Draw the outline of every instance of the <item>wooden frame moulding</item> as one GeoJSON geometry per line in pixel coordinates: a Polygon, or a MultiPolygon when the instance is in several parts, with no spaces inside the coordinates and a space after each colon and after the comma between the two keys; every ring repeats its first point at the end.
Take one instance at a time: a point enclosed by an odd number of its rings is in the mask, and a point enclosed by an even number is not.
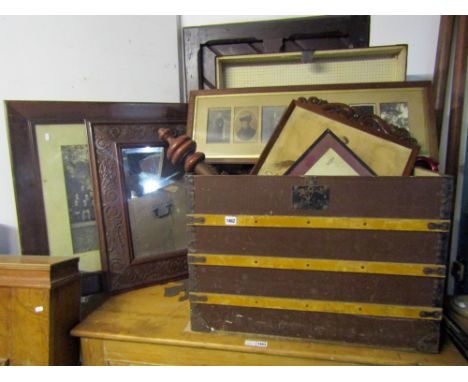
{"type": "MultiPolygon", "coordinates": [[[[413,82],[394,82],[384,83],[294,86],[203,90],[191,92],[189,104],[187,132],[197,142],[199,150],[205,153],[208,163],[221,164],[252,164],[256,162],[274,130],[281,121],[281,116],[291,101],[300,98],[318,97],[331,103],[341,103],[350,105],[359,113],[367,113],[382,114],[382,105],[403,104],[408,111],[408,118],[401,120],[403,124],[418,141],[421,147],[420,155],[438,159],[438,143],[432,99],[432,90],[431,83],[426,81],[415,81],[413,82]],[[252,109],[257,130],[255,137],[244,142],[234,138],[234,132],[238,127],[241,111],[252,109]],[[217,110],[225,111],[221,117],[225,120],[223,129],[228,130],[228,138],[218,142],[209,142],[209,130],[213,130],[213,122],[210,126],[210,114],[217,110]],[[268,121],[263,115],[267,107],[282,108],[276,122],[266,126],[268,121]],[[373,109],[362,111],[362,107],[373,109]]],[[[391,114],[386,118],[392,118],[391,114]]]]}

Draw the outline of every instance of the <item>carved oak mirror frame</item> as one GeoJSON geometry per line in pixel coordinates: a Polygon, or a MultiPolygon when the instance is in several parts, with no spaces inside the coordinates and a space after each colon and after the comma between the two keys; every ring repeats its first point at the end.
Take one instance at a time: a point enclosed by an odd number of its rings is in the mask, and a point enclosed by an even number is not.
{"type": "MultiPolygon", "coordinates": [[[[157,227],[162,227],[172,235],[178,234],[177,230],[185,232],[185,210],[183,210],[183,223],[176,228],[170,215],[172,210],[179,208],[181,203],[185,204],[185,198],[178,198],[179,206],[175,205],[175,201],[161,208],[166,210],[158,213],[155,207],[159,191],[150,190],[147,194],[138,196],[128,192],[127,174],[129,157],[124,161],[124,151],[134,148],[164,148],[162,169],[160,179],[183,178],[183,172],[176,169],[166,157],[167,143],[159,138],[158,132],[159,128],[168,128],[178,135],[184,133],[186,121],[165,119],[147,123],[111,122],[87,122],[89,144],[95,194],[96,218],[98,223],[101,257],[107,290],[113,291],[127,289],[162,281],[184,277],[187,275],[186,240],[178,240],[178,245],[165,245],[160,248],[156,245],[150,246],[142,255],[136,250],[138,230],[146,227],[147,235],[143,243],[162,235],[157,227]],[[140,214],[146,216],[145,226],[137,225],[140,214]],[[143,202],[137,209],[130,211],[135,202],[143,202]]],[[[170,186],[182,188],[180,180],[170,186]]],[[[163,244],[162,240],[156,242],[163,244]]]]}

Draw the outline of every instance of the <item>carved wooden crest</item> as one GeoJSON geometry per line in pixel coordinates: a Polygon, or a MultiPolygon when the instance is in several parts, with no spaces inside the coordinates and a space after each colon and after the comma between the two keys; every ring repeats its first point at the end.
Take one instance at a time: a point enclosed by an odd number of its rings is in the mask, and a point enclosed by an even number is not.
{"type": "Polygon", "coordinates": [[[367,128],[372,129],[381,133],[392,136],[404,143],[415,146],[419,146],[417,140],[413,137],[411,135],[408,130],[393,125],[388,123],[376,114],[366,113],[359,111],[344,103],[329,103],[328,101],[320,99],[316,97],[310,97],[307,99],[302,97],[297,100],[299,101],[320,106],[326,112],[334,113],[351,121],[356,122],[361,126],[367,128]]]}

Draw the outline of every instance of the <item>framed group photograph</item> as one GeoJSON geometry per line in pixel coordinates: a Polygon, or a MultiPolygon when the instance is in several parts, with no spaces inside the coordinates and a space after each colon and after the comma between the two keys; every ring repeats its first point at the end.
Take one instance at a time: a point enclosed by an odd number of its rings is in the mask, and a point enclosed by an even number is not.
{"type": "Polygon", "coordinates": [[[301,98],[317,97],[332,103],[342,103],[350,106],[360,114],[375,114],[390,124],[408,131],[412,137],[416,139],[420,147],[420,155],[438,160],[438,143],[435,126],[434,112],[431,106],[431,83],[426,81],[417,81],[413,82],[393,82],[381,83],[272,87],[233,89],[203,90],[191,92],[187,131],[197,143],[198,150],[204,152],[209,163],[255,163],[280,122],[291,101],[301,98]]]}

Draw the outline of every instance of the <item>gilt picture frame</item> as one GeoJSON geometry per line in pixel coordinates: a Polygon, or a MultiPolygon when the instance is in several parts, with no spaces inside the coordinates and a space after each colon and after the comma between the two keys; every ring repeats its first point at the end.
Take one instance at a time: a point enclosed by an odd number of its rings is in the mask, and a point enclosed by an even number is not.
{"type": "Polygon", "coordinates": [[[420,144],[420,155],[438,159],[438,142],[435,126],[434,111],[432,105],[431,83],[427,81],[414,81],[412,82],[399,82],[360,84],[321,85],[305,86],[271,87],[234,89],[202,90],[192,92],[190,97],[187,128],[187,132],[197,142],[199,150],[205,153],[208,163],[220,164],[227,163],[255,163],[258,159],[275,129],[280,123],[283,114],[282,110],[286,110],[291,101],[300,98],[318,97],[331,103],[343,103],[354,107],[361,112],[373,112],[385,120],[407,130],[420,144]],[[230,119],[229,138],[224,138],[222,143],[208,142],[207,136],[209,112],[215,109],[225,110],[230,119]],[[234,126],[236,113],[243,109],[252,111],[252,121],[258,116],[255,135],[248,140],[240,141],[235,137],[234,126]],[[263,111],[268,108],[276,108],[278,115],[274,118],[274,122],[267,118],[263,111]],[[275,126],[267,126],[267,122],[275,126]]]}

